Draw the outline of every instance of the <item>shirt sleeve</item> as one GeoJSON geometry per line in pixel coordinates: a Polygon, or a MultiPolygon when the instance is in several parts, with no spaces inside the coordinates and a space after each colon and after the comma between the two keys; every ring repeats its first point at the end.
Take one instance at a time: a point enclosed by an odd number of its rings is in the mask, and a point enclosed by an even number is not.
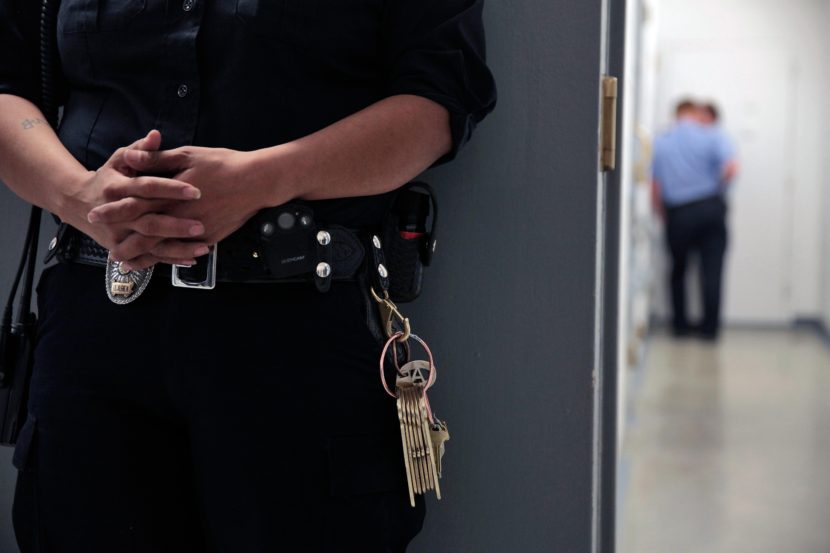
{"type": "Polygon", "coordinates": [[[662,168],[662,140],[659,136],[654,143],[652,155],[651,166],[652,179],[659,183],[663,181],[662,168]]]}
{"type": "Polygon", "coordinates": [[[483,0],[387,0],[382,35],[387,95],[408,94],[421,96],[437,102],[449,111],[452,140],[452,149],[433,165],[438,165],[454,159],[459,151],[469,140],[477,124],[496,106],[496,86],[492,75],[486,64],[484,30],[482,20],[483,0]]]}
{"type": "Polygon", "coordinates": [[[39,36],[40,2],[33,0],[0,0],[0,94],[10,94],[22,97],[36,104],[40,103],[39,68],[39,36]]]}
{"type": "Polygon", "coordinates": [[[724,168],[726,164],[734,159],[736,155],[736,150],[732,141],[722,129],[718,129],[716,133],[715,148],[715,153],[717,164],[720,170],[724,168]]]}

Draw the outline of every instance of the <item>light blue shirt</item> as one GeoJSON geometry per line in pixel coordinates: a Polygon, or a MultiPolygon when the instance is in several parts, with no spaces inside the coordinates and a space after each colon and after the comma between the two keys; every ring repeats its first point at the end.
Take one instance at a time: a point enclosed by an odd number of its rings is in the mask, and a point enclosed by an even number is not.
{"type": "Polygon", "coordinates": [[[654,154],[652,168],[653,178],[658,182],[663,202],[668,206],[675,206],[722,194],[724,190],[722,175],[725,166],[735,155],[734,146],[722,130],[717,126],[705,126],[684,118],[655,140],[654,154]]]}

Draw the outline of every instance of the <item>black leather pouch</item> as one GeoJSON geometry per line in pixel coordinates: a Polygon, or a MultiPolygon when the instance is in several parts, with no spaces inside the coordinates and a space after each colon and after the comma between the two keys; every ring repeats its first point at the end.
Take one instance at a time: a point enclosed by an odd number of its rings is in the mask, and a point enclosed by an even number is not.
{"type": "Polygon", "coordinates": [[[0,336],[0,385],[0,439],[0,445],[14,445],[27,416],[28,391],[31,375],[36,324],[36,316],[32,313],[28,313],[26,322],[3,327],[0,336]]]}
{"type": "Polygon", "coordinates": [[[3,311],[0,327],[0,445],[14,445],[27,416],[28,389],[31,377],[37,318],[30,308],[35,267],[35,262],[41,217],[41,209],[33,207],[31,213],[22,257],[14,279],[8,301],[3,311]],[[19,299],[17,290],[22,285],[19,299]],[[18,299],[16,312],[15,299],[18,299]]]}
{"type": "Polygon", "coordinates": [[[434,192],[430,186],[421,182],[411,182],[399,189],[392,201],[383,226],[383,248],[389,272],[389,293],[392,300],[397,303],[404,303],[412,301],[420,295],[422,287],[424,268],[430,265],[437,243],[435,231],[437,218],[437,204],[434,192]]]}

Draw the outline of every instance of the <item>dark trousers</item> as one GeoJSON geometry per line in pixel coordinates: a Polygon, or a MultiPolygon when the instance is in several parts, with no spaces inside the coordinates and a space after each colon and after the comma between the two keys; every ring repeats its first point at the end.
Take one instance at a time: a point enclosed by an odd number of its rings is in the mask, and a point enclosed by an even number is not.
{"type": "Polygon", "coordinates": [[[401,552],[422,527],[425,503],[419,496],[416,509],[409,505],[395,401],[384,393],[378,375],[379,342],[366,323],[373,314],[358,283],[334,283],[328,294],[319,294],[312,284],[243,285],[219,283],[214,291],[176,289],[161,275],[156,275],[144,295],[125,307],[111,304],[104,293],[104,269],[62,264],[46,270],[37,290],[41,318],[29,407],[31,415],[22,432],[14,457],[19,473],[14,506],[14,526],[23,553],[154,553],[303,551],[308,552],[401,552]]]}
{"type": "Polygon", "coordinates": [[[703,304],[703,319],[699,330],[708,337],[717,337],[720,326],[721,293],[724,256],[727,247],[726,204],[722,198],[718,197],[703,200],[667,209],[667,241],[672,258],[671,281],[671,290],[673,313],[673,328],[678,334],[690,331],[690,324],[687,317],[685,282],[688,262],[691,255],[695,254],[699,255],[703,304]]]}

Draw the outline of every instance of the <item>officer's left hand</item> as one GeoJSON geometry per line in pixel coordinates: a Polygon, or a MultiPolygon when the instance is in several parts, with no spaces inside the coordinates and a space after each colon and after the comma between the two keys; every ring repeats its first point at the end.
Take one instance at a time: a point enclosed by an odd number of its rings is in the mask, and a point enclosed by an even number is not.
{"type": "MultiPolygon", "coordinates": [[[[177,205],[164,213],[177,217],[194,219],[203,222],[206,233],[199,239],[210,244],[219,242],[239,228],[259,210],[266,206],[267,191],[259,190],[251,174],[252,153],[222,148],[186,146],[175,149],[160,151],[147,151],[131,150],[125,153],[123,162],[139,173],[157,173],[176,174],[175,178],[199,188],[202,193],[201,198],[186,205],[177,205]]],[[[126,202],[114,202],[97,207],[93,210],[102,221],[111,222],[134,219],[141,214],[134,213],[137,204],[126,202]]],[[[129,267],[140,269],[151,265],[156,261],[153,257],[137,253],[137,257],[128,260],[129,267]]]]}

